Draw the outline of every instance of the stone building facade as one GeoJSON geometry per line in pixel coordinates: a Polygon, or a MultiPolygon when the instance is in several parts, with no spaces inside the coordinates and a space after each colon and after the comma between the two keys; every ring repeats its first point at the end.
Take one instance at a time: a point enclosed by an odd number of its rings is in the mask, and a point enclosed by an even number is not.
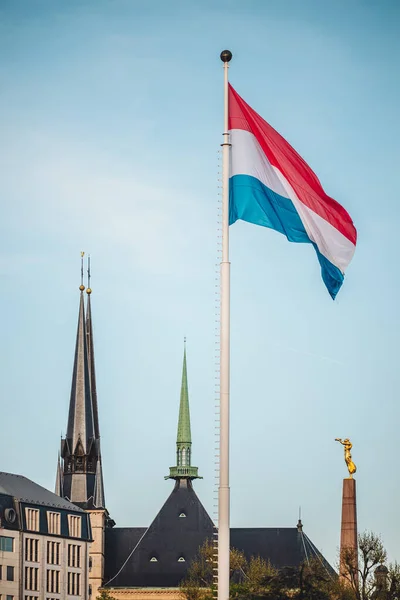
{"type": "Polygon", "coordinates": [[[90,590],[88,577],[89,555],[89,545],[92,539],[89,515],[83,510],[22,476],[0,472],[0,600],[89,600],[90,590]]]}

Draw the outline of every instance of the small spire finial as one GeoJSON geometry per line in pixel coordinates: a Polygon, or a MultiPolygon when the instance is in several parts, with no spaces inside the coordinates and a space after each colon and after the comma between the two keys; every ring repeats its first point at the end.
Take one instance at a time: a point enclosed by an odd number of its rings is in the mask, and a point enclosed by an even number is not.
{"type": "Polygon", "coordinates": [[[84,251],[81,251],[81,284],[79,288],[81,292],[85,289],[83,282],[84,275],[84,270],[83,266],[84,262],[84,255],[85,255],[84,251]]]}
{"type": "Polygon", "coordinates": [[[87,271],[88,277],[88,286],[86,291],[89,296],[92,292],[92,290],[90,286],[91,273],[90,260],[90,255],[88,255],[88,267],[87,271]]]}
{"type": "Polygon", "coordinates": [[[300,533],[303,529],[303,526],[301,518],[301,506],[299,506],[299,517],[297,525],[297,529],[300,533]]]}

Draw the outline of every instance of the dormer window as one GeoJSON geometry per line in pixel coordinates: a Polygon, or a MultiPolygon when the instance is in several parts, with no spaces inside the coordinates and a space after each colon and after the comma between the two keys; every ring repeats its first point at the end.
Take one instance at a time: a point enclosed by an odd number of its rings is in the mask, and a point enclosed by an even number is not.
{"type": "Polygon", "coordinates": [[[186,518],[186,514],[183,512],[182,512],[179,514],[179,518],[186,518]]]}
{"type": "Polygon", "coordinates": [[[178,562],[185,562],[185,558],[182,556],[178,558],[178,562]]]}
{"type": "Polygon", "coordinates": [[[39,531],[39,509],[25,508],[26,524],[26,528],[31,531],[39,531]]]}
{"type": "Polygon", "coordinates": [[[60,518],[61,516],[59,512],[47,512],[48,529],[48,533],[51,534],[55,534],[60,535],[60,518]]]}
{"type": "Polygon", "coordinates": [[[150,562],[158,562],[158,559],[154,556],[150,558],[150,562]]]}

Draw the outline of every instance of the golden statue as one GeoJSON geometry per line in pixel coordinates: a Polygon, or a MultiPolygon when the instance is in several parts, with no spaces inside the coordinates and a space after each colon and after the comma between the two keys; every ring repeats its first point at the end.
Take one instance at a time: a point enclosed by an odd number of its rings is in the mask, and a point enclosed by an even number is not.
{"type": "Polygon", "coordinates": [[[352,444],[348,438],[347,438],[343,440],[339,438],[337,438],[334,440],[339,442],[344,446],[344,450],[345,460],[349,473],[351,480],[353,477],[353,475],[356,471],[356,466],[352,460],[351,452],[352,446],[352,444]]]}

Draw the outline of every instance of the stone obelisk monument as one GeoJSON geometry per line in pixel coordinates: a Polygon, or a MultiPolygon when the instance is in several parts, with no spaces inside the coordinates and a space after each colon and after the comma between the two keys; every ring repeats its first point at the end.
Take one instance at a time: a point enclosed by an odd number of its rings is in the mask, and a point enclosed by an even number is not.
{"type": "Polygon", "coordinates": [[[344,447],[345,460],[349,473],[349,477],[343,480],[342,511],[341,531],[340,552],[340,578],[348,583],[350,577],[358,581],[358,551],[357,528],[356,488],[356,482],[353,476],[356,471],[356,466],[352,460],[351,452],[352,444],[348,438],[344,439],[336,438],[344,447]]]}

